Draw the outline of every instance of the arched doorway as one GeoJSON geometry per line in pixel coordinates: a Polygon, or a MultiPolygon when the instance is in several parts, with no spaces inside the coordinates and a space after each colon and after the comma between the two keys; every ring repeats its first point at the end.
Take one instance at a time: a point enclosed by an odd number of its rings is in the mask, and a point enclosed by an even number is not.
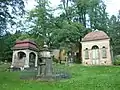
{"type": "Polygon", "coordinates": [[[26,54],[23,52],[21,51],[17,53],[17,57],[15,56],[14,56],[16,60],[15,60],[17,68],[18,67],[24,67],[25,62],[26,58],[26,54]]]}
{"type": "Polygon", "coordinates": [[[29,55],[29,66],[31,67],[35,67],[35,63],[36,55],[34,52],[31,52],[29,55]]]}
{"type": "Polygon", "coordinates": [[[20,51],[19,53],[18,51],[18,59],[20,60],[26,57],[26,54],[24,52],[20,51]]]}
{"type": "Polygon", "coordinates": [[[99,47],[96,45],[95,44],[92,48],[92,64],[97,65],[99,65],[100,61],[98,60],[100,59],[99,54],[99,47]]]}

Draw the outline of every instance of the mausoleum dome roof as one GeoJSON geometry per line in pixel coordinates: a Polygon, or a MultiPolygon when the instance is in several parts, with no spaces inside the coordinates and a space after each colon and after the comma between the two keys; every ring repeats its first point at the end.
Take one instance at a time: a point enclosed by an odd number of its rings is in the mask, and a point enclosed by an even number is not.
{"type": "Polygon", "coordinates": [[[93,31],[95,32],[91,32],[86,35],[85,36],[82,41],[93,41],[98,40],[109,39],[108,35],[106,33],[102,31],[93,31]]]}

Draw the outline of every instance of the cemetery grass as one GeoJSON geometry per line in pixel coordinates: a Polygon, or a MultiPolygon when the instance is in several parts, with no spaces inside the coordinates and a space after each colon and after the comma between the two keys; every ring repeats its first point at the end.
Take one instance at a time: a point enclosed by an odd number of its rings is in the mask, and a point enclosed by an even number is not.
{"type": "Polygon", "coordinates": [[[20,72],[10,72],[6,71],[5,66],[0,65],[0,90],[120,90],[120,67],[118,66],[84,66],[77,64],[74,65],[70,67],[65,66],[61,65],[58,65],[59,68],[65,68],[65,71],[69,72],[72,76],[70,79],[66,79],[58,81],[53,81],[47,82],[43,81],[29,80],[21,80],[19,77],[20,72]]]}

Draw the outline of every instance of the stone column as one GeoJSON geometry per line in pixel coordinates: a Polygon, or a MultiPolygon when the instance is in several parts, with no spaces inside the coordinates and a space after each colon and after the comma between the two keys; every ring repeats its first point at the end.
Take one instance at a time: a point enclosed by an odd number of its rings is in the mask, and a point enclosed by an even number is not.
{"type": "Polygon", "coordinates": [[[35,64],[35,67],[37,67],[38,56],[36,52],[35,64]]]}
{"type": "Polygon", "coordinates": [[[13,51],[12,60],[11,68],[13,68],[13,66],[15,59],[15,51],[13,51]]]}
{"type": "Polygon", "coordinates": [[[38,66],[38,71],[37,76],[40,76],[41,72],[40,74],[41,68],[39,64],[38,66]]]}
{"type": "Polygon", "coordinates": [[[29,68],[29,51],[26,51],[25,55],[26,53],[26,56],[24,68],[29,68]]]}

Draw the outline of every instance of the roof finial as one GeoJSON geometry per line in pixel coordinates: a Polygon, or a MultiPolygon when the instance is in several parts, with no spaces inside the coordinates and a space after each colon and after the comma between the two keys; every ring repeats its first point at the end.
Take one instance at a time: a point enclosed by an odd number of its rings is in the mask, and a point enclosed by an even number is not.
{"type": "Polygon", "coordinates": [[[44,48],[48,48],[47,44],[44,40],[44,45],[43,46],[44,48]]]}
{"type": "Polygon", "coordinates": [[[95,31],[100,31],[97,29],[95,29],[95,31]]]}
{"type": "Polygon", "coordinates": [[[100,30],[92,28],[92,30],[93,32],[98,31],[100,30]]]}

